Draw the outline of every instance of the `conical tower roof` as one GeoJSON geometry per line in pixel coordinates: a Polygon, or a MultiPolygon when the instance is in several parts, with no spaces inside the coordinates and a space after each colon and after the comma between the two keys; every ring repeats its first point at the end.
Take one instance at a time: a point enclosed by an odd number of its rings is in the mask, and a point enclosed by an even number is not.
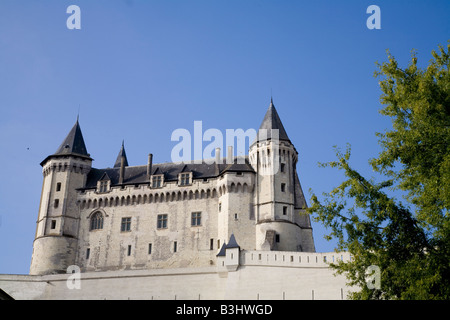
{"type": "Polygon", "coordinates": [[[85,156],[89,157],[83,137],[79,123],[78,118],[75,124],[70,131],[62,143],[57,150],[54,155],[60,155],[73,154],[85,156]]]}
{"type": "Polygon", "coordinates": [[[233,233],[232,233],[229,240],[228,244],[226,246],[227,250],[229,248],[240,248],[240,247],[237,243],[237,242],[233,233]]]}
{"type": "Polygon", "coordinates": [[[77,121],[69,132],[66,137],[58,148],[55,153],[49,156],[41,162],[41,166],[49,159],[54,157],[63,156],[68,156],[68,155],[81,157],[86,158],[91,160],[90,155],[87,150],[83,137],[79,123],[77,118],[77,121]]]}
{"type": "Polygon", "coordinates": [[[268,140],[272,139],[272,129],[277,129],[279,134],[279,140],[282,141],[290,141],[290,140],[283,125],[271,97],[271,101],[269,107],[261,124],[258,132],[258,136],[256,141],[264,140],[268,140]],[[267,139],[265,134],[260,134],[262,129],[267,130],[267,139]]]}
{"type": "Polygon", "coordinates": [[[121,158],[124,157],[124,166],[129,166],[127,159],[127,158],[124,146],[124,141],[122,141],[122,145],[116,160],[114,166],[114,168],[120,168],[121,166],[121,158]]]}

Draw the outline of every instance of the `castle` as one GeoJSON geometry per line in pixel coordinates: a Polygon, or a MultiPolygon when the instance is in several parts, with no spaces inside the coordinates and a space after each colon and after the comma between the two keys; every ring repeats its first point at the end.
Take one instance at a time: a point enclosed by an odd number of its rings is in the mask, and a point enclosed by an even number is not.
{"type": "Polygon", "coordinates": [[[304,211],[306,204],[296,169],[298,154],[286,132],[272,101],[259,129],[277,130],[279,135],[278,152],[275,152],[273,139],[268,134],[264,139],[256,139],[250,147],[249,156],[242,161],[229,154],[224,158],[220,157],[219,149],[215,163],[168,163],[154,164],[152,153],[148,158],[148,164],[140,166],[129,166],[123,143],[113,168],[98,169],[92,167],[92,159],[86,148],[78,120],[55,153],[42,160],[44,178],[31,265],[30,274],[65,273],[69,265],[77,265],[84,271],[101,271],[123,269],[135,269],[187,267],[200,267],[214,265],[217,253],[233,234],[242,250],[315,251],[309,217],[304,211]],[[262,165],[271,166],[272,162],[266,161],[266,155],[272,153],[279,161],[279,168],[274,175],[264,175],[260,173],[262,165]]]}
{"type": "Polygon", "coordinates": [[[147,164],[139,166],[129,166],[123,142],[113,168],[92,168],[93,159],[87,151],[78,119],[55,153],[45,158],[41,163],[44,177],[30,270],[30,275],[0,275],[0,288],[22,299],[91,298],[197,299],[224,299],[231,298],[254,299],[343,299],[347,290],[343,276],[334,277],[327,263],[337,260],[349,260],[348,253],[316,253],[309,215],[305,211],[307,206],[296,169],[298,153],[288,136],[272,101],[258,130],[269,134],[259,134],[249,147],[248,156],[235,157],[231,147],[224,158],[217,149],[214,161],[186,163],[153,163],[153,155],[149,154],[147,164]],[[84,290],[69,290],[65,282],[74,270],[79,271],[84,290]]]}

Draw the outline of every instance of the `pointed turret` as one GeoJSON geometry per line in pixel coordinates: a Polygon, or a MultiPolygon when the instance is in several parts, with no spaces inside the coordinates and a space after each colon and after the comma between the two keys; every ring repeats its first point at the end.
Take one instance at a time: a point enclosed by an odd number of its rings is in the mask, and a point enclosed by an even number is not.
{"type": "Polygon", "coordinates": [[[79,123],[77,118],[77,121],[68,134],[65,139],[56,151],[55,155],[64,154],[64,155],[69,154],[75,154],[89,157],[83,137],[79,123]]]}
{"type": "Polygon", "coordinates": [[[315,251],[312,236],[312,231],[309,217],[304,211],[307,207],[299,180],[296,167],[298,158],[298,153],[288,136],[272,100],[260,126],[257,139],[249,148],[249,160],[256,173],[255,182],[256,191],[254,201],[255,205],[256,235],[256,250],[315,251]],[[278,141],[276,138],[278,133],[278,141]]]}
{"type": "Polygon", "coordinates": [[[55,153],[49,156],[40,163],[42,167],[48,159],[61,156],[69,156],[67,155],[75,156],[91,160],[90,155],[87,150],[83,137],[79,123],[78,118],[75,124],[65,138],[55,153]]]}
{"type": "Polygon", "coordinates": [[[75,264],[75,260],[77,255],[80,214],[80,209],[77,201],[78,189],[85,187],[87,176],[91,169],[92,161],[86,147],[78,120],[75,124],[54,154],[50,155],[41,162],[44,178],[39,209],[32,259],[30,269],[30,274],[66,273],[68,267],[75,264]]]}
{"type": "Polygon", "coordinates": [[[271,133],[271,129],[275,129],[279,130],[279,141],[290,141],[279,116],[273,103],[273,99],[271,97],[271,102],[263,120],[260,126],[258,134],[257,141],[260,139],[264,140],[265,135],[260,135],[261,129],[267,130],[267,140],[270,140],[272,137],[271,133]]]}
{"type": "Polygon", "coordinates": [[[114,168],[119,168],[121,167],[122,157],[124,158],[124,166],[129,166],[127,159],[127,158],[124,146],[124,141],[122,141],[122,145],[118,155],[116,161],[114,165],[114,168]]]}
{"type": "Polygon", "coordinates": [[[237,242],[233,233],[232,233],[229,240],[228,244],[226,246],[227,249],[236,248],[240,248],[240,247],[237,242]]]}

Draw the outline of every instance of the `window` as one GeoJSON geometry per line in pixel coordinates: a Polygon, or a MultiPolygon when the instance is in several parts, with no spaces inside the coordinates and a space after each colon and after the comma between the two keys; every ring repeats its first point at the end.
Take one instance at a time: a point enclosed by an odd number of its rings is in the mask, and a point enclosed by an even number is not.
{"type": "Polygon", "coordinates": [[[152,252],[152,243],[149,243],[148,248],[148,254],[151,254],[152,252]]]}
{"type": "Polygon", "coordinates": [[[281,163],[280,168],[281,172],[285,172],[285,164],[283,163],[281,163]]]}
{"type": "Polygon", "coordinates": [[[238,220],[238,215],[236,212],[234,215],[234,220],[238,220]]]}
{"type": "Polygon", "coordinates": [[[152,176],[152,188],[158,188],[162,187],[163,178],[162,175],[158,175],[156,176],[152,176]]]}
{"type": "Polygon", "coordinates": [[[103,229],[103,216],[101,212],[97,212],[93,214],[90,220],[90,228],[91,232],[93,230],[103,229]]]}
{"type": "Polygon", "coordinates": [[[200,226],[201,224],[201,212],[192,212],[191,217],[191,226],[200,226]]]}
{"type": "Polygon", "coordinates": [[[58,193],[61,189],[61,184],[59,181],[56,186],[56,190],[58,193]]]}
{"type": "Polygon", "coordinates": [[[122,218],[121,223],[121,232],[127,232],[131,231],[131,217],[124,217],[126,218],[122,218]]]}
{"type": "Polygon", "coordinates": [[[191,183],[190,180],[190,173],[181,173],[180,176],[180,185],[189,185],[191,183]]]}
{"type": "Polygon", "coordinates": [[[280,236],[281,235],[277,234],[275,236],[275,240],[278,244],[280,241],[280,236]]]}
{"type": "Polygon", "coordinates": [[[174,241],[173,247],[173,251],[174,253],[177,252],[177,241],[174,241]]]}
{"type": "Polygon", "coordinates": [[[168,215],[166,214],[161,214],[157,216],[157,229],[163,229],[167,228],[168,215]]]}
{"type": "Polygon", "coordinates": [[[221,202],[219,202],[218,207],[218,211],[221,212],[222,205],[221,202]]]}
{"type": "Polygon", "coordinates": [[[99,188],[98,192],[101,193],[109,192],[108,191],[108,181],[106,180],[104,181],[100,181],[99,184],[99,188]]]}
{"type": "Polygon", "coordinates": [[[288,207],[287,206],[283,206],[283,215],[287,215],[287,211],[288,207]]]}
{"type": "Polygon", "coordinates": [[[87,248],[86,251],[86,260],[89,259],[90,255],[90,248],[87,248]]]}
{"type": "Polygon", "coordinates": [[[127,255],[130,256],[131,254],[131,245],[128,245],[127,255]]]}
{"type": "Polygon", "coordinates": [[[214,239],[211,238],[210,241],[210,250],[213,250],[214,248],[214,239]]]}
{"type": "Polygon", "coordinates": [[[54,208],[58,208],[59,204],[59,199],[55,199],[54,202],[54,208]]]}
{"type": "Polygon", "coordinates": [[[51,220],[51,229],[55,229],[56,227],[56,220],[51,220]]]}
{"type": "Polygon", "coordinates": [[[281,185],[281,191],[284,192],[285,192],[286,185],[287,184],[283,183],[281,185]]]}

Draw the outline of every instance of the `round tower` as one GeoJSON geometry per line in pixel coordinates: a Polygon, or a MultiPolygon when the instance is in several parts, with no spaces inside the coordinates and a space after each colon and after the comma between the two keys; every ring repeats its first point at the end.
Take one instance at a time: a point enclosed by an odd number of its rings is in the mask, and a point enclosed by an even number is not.
{"type": "Polygon", "coordinates": [[[303,212],[306,207],[306,202],[303,195],[296,170],[298,153],[289,139],[271,98],[271,103],[258,132],[258,136],[249,149],[249,159],[256,173],[255,183],[256,189],[254,196],[256,223],[256,250],[305,251],[314,251],[311,226],[309,217],[303,212]]]}
{"type": "Polygon", "coordinates": [[[68,266],[73,265],[76,259],[79,218],[79,209],[77,203],[77,189],[85,186],[87,175],[91,168],[92,160],[87,152],[78,120],[54,155],[49,156],[41,162],[44,177],[37,222],[36,232],[30,269],[30,274],[42,274],[65,273],[68,266]]]}

